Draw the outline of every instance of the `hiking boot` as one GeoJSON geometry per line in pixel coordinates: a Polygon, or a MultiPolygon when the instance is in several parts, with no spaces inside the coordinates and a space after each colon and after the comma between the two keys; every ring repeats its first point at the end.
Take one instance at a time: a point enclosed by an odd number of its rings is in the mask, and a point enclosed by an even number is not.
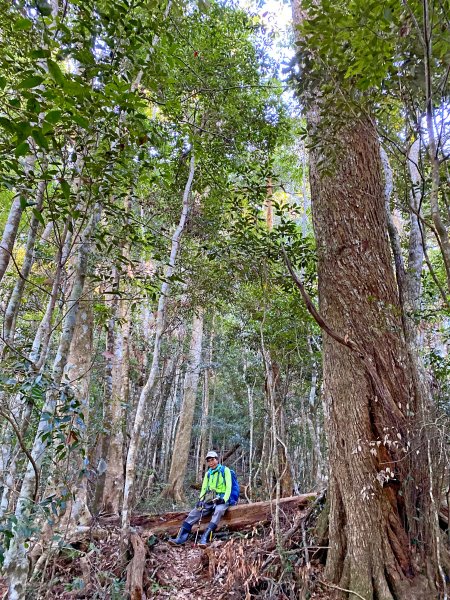
{"type": "Polygon", "coordinates": [[[192,526],[189,523],[183,522],[182,526],[176,538],[171,538],[167,541],[173,546],[179,546],[184,544],[187,540],[191,531],[192,526]]]}
{"type": "Polygon", "coordinates": [[[202,536],[199,543],[199,547],[204,548],[212,541],[213,534],[216,528],[217,527],[215,523],[210,523],[205,531],[202,536]]]}

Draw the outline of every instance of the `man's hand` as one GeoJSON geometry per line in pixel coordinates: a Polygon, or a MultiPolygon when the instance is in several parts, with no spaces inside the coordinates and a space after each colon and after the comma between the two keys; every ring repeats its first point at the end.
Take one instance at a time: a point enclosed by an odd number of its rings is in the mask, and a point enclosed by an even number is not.
{"type": "Polygon", "coordinates": [[[215,505],[220,505],[225,503],[224,499],[220,497],[216,497],[213,502],[214,502],[215,505]]]}
{"type": "Polygon", "coordinates": [[[199,500],[196,504],[196,507],[197,509],[204,508],[205,503],[203,501],[199,500]]]}

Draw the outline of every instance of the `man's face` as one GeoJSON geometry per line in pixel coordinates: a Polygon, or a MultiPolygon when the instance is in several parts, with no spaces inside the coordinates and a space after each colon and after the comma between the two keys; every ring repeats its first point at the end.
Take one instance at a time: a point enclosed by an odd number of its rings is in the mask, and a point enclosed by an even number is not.
{"type": "Polygon", "coordinates": [[[216,458],[211,457],[206,459],[207,466],[212,469],[215,469],[218,464],[218,459],[216,458]]]}

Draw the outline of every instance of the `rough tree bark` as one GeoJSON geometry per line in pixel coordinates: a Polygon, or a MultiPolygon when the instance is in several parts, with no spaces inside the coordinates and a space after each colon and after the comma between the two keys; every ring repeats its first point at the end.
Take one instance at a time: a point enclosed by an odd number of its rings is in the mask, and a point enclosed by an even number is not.
{"type": "MultiPolygon", "coordinates": [[[[324,336],[324,383],[330,462],[330,546],[325,575],[332,581],[368,599],[412,598],[413,594],[407,581],[415,573],[408,535],[408,520],[416,516],[402,488],[411,476],[419,486],[427,485],[422,472],[405,459],[408,430],[411,426],[409,415],[419,410],[410,384],[413,378],[403,335],[396,284],[390,260],[377,135],[371,121],[354,124],[341,133],[335,173],[329,177],[323,176],[317,167],[318,157],[313,153],[311,159],[311,182],[314,225],[318,247],[319,302],[322,315],[333,330],[351,338],[364,352],[381,381],[380,390],[357,354],[328,336],[324,336]]],[[[421,487],[416,496],[426,495],[427,490],[421,487]]],[[[426,499],[417,497],[418,505],[426,499]]]]}
{"type": "Polygon", "coordinates": [[[326,570],[327,577],[341,587],[356,592],[368,600],[375,598],[386,600],[415,597],[408,581],[414,574],[413,560],[407,530],[416,516],[407,482],[411,477],[420,487],[414,500],[426,510],[427,481],[417,456],[415,466],[406,460],[408,429],[412,426],[408,416],[419,411],[411,384],[413,377],[402,329],[401,314],[395,280],[390,260],[377,135],[371,121],[355,123],[341,132],[334,175],[325,177],[317,167],[318,158],[313,151],[311,158],[311,180],[313,217],[318,247],[319,303],[322,315],[332,330],[352,339],[363,352],[365,361],[353,350],[347,348],[328,335],[324,335],[324,384],[330,463],[330,546],[326,570]],[[378,380],[369,371],[366,361],[373,367],[378,380]]]}
{"type": "MultiPolygon", "coordinates": [[[[398,293],[390,256],[378,135],[373,121],[367,116],[358,118],[350,117],[337,128],[333,142],[328,137],[312,149],[310,157],[310,174],[313,220],[317,243],[320,316],[324,330],[324,396],[330,467],[329,497],[330,505],[329,535],[330,541],[325,576],[340,587],[368,600],[385,600],[433,597],[433,580],[426,582],[416,575],[411,538],[419,535],[423,554],[431,552],[429,496],[430,488],[426,458],[420,444],[413,447],[415,455],[412,461],[410,442],[417,417],[421,411],[419,392],[414,385],[416,377],[405,340],[398,293]],[[334,157],[327,174],[320,167],[325,152],[334,157]]],[[[309,96],[308,123],[310,133],[320,134],[320,89],[309,96]]],[[[300,24],[304,16],[300,2],[293,0],[294,23],[300,24]]]]}
{"type": "Polygon", "coordinates": [[[165,491],[165,495],[172,497],[178,502],[184,501],[183,486],[189,455],[192,427],[195,409],[202,350],[203,330],[204,312],[203,308],[197,308],[193,317],[192,330],[192,335],[190,344],[188,365],[184,383],[183,398],[179,422],[172,457],[168,486],[165,491]]]}

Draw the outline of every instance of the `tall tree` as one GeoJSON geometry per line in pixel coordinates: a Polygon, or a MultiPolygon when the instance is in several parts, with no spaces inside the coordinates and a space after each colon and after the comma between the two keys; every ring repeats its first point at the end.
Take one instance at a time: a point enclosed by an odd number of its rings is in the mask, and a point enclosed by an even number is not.
{"type": "MultiPolygon", "coordinates": [[[[408,350],[388,240],[379,142],[374,120],[360,94],[354,93],[350,101],[340,101],[346,90],[342,84],[341,95],[331,92],[329,77],[337,72],[328,64],[309,79],[304,71],[301,96],[306,108],[312,149],[310,156],[310,180],[314,227],[317,243],[320,315],[315,314],[324,330],[324,387],[330,466],[329,501],[330,505],[329,544],[326,573],[330,581],[352,594],[366,599],[381,598],[386,600],[431,597],[435,592],[433,579],[424,581],[416,567],[412,539],[419,539],[422,564],[435,555],[437,541],[433,535],[430,497],[437,492],[430,479],[426,447],[417,432],[426,409],[422,392],[417,382],[417,370],[408,350]],[[359,97],[361,111],[356,110],[359,97]]],[[[317,24],[312,19],[320,8],[293,0],[294,23],[302,30],[298,37],[303,68],[315,59],[308,35],[317,24]]]]}
{"type": "Polygon", "coordinates": [[[204,309],[198,307],[193,318],[191,339],[187,369],[184,382],[182,403],[177,431],[174,444],[168,484],[166,495],[172,496],[177,501],[182,501],[184,497],[183,488],[191,443],[191,434],[196,402],[198,384],[201,364],[203,333],[204,309]]]}

